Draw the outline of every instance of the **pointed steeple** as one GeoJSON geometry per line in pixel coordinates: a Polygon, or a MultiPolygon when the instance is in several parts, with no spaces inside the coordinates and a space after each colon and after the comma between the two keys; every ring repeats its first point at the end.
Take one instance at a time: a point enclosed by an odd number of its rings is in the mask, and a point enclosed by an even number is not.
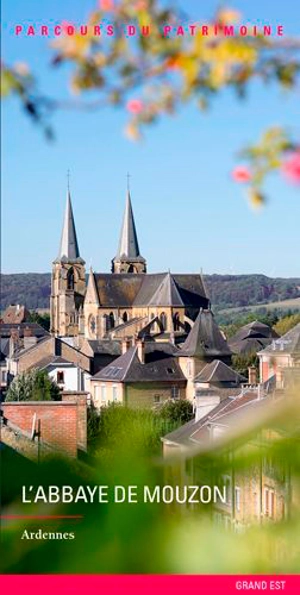
{"type": "Polygon", "coordinates": [[[132,207],[131,198],[129,188],[127,191],[125,211],[124,214],[121,231],[117,256],[120,257],[132,258],[136,258],[140,256],[140,254],[136,230],[133,212],[132,207]]]}
{"type": "Polygon", "coordinates": [[[76,232],[73,212],[71,200],[70,191],[68,187],[64,219],[59,252],[58,259],[66,258],[69,261],[73,261],[80,258],[79,250],[76,232]]]}
{"type": "Polygon", "coordinates": [[[146,272],[146,260],[141,256],[138,241],[132,206],[129,185],[128,185],[127,190],[125,210],[121,230],[118,249],[116,257],[112,260],[112,272],[120,273],[124,273],[128,272],[133,273],[142,273],[146,272]]]}

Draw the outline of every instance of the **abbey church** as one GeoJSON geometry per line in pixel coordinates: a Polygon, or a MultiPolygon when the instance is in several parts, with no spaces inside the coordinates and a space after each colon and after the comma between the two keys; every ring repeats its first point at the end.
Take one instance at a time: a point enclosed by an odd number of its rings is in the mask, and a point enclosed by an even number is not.
{"type": "MultiPolygon", "coordinates": [[[[209,372],[209,382],[222,380],[225,392],[234,390],[236,381],[229,367],[232,353],[214,318],[201,274],[174,274],[170,272],[148,273],[146,260],[140,250],[129,188],[128,188],[118,247],[111,261],[111,272],[96,273],[91,268],[88,275],[80,252],[70,194],[68,190],[61,238],[58,255],[52,267],[50,307],[51,319],[50,334],[45,331],[43,336],[32,335],[29,326],[24,321],[24,336],[12,336],[9,340],[8,374],[10,379],[27,370],[36,369],[46,370],[62,391],[84,391],[98,409],[112,402],[122,403],[133,407],[155,407],[169,399],[187,398],[194,401],[198,376],[207,365],[212,366],[214,373],[209,372]],[[220,360],[225,367],[219,368],[220,360]]],[[[203,406],[211,407],[215,397],[210,393],[201,399],[203,406]]]]}
{"type": "Polygon", "coordinates": [[[51,294],[51,333],[58,337],[80,337],[92,340],[119,339],[126,337],[150,337],[175,343],[184,341],[200,310],[210,308],[201,274],[173,274],[166,272],[151,274],[147,273],[147,263],[140,251],[130,193],[128,188],[124,214],[117,253],[111,261],[111,273],[96,273],[90,268],[87,282],[85,262],[80,254],[70,193],[68,189],[62,233],[58,256],[53,263],[51,294]]]}

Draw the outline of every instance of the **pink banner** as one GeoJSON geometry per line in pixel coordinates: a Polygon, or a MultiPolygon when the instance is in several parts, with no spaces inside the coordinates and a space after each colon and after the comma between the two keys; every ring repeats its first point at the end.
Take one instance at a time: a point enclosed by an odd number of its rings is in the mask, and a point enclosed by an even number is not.
{"type": "Polygon", "coordinates": [[[107,595],[121,594],[140,595],[157,595],[170,592],[174,595],[182,595],[184,589],[193,593],[202,595],[218,593],[224,595],[241,592],[246,593],[261,592],[266,593],[283,592],[289,595],[300,594],[300,575],[199,575],[195,576],[179,575],[1,575],[0,580],[0,585],[3,590],[6,588],[15,593],[19,592],[23,595],[34,595],[39,592],[45,595],[78,595],[87,592],[97,595],[103,592],[107,595]]]}

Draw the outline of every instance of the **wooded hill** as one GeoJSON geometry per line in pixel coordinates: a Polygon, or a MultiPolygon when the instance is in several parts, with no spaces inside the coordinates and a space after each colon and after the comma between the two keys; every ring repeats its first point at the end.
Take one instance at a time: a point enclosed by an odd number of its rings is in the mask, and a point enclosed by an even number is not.
{"type": "MultiPolygon", "coordinates": [[[[227,308],[246,308],[250,306],[290,300],[291,309],[293,309],[293,299],[300,297],[300,278],[270,278],[261,274],[243,275],[215,275],[205,275],[205,284],[211,301],[216,312],[227,308]]],[[[1,276],[1,310],[5,309],[9,304],[16,303],[24,304],[29,309],[48,309],[50,293],[50,274],[24,273],[20,274],[5,274],[1,276]]]]}

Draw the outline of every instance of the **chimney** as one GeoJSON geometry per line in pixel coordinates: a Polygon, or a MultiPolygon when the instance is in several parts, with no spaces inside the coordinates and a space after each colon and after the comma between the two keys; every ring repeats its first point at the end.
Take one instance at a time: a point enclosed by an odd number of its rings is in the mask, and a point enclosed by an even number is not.
{"type": "Polygon", "coordinates": [[[248,369],[248,383],[251,385],[256,385],[257,383],[257,372],[255,367],[254,366],[250,366],[248,369]]]}
{"type": "Polygon", "coordinates": [[[145,343],[143,339],[138,339],[136,342],[138,353],[138,357],[141,363],[144,364],[145,362],[145,343]]]}
{"type": "Polygon", "coordinates": [[[122,340],[122,355],[126,353],[129,349],[131,346],[131,342],[129,337],[124,337],[122,340]]]}

